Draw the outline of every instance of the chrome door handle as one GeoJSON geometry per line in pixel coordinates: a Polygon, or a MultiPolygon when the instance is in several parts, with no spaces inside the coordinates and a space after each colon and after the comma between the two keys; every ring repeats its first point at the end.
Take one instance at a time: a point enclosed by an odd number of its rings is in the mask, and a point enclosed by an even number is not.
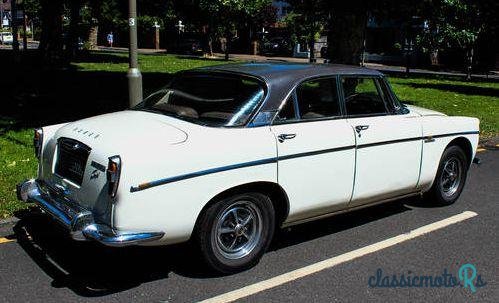
{"type": "Polygon", "coordinates": [[[358,125],[354,127],[356,128],[355,129],[359,137],[361,137],[361,131],[366,130],[369,128],[369,125],[358,125]]]}
{"type": "Polygon", "coordinates": [[[284,142],[286,140],[292,139],[296,137],[296,134],[280,134],[279,136],[278,134],[278,139],[280,143],[284,142]]]}

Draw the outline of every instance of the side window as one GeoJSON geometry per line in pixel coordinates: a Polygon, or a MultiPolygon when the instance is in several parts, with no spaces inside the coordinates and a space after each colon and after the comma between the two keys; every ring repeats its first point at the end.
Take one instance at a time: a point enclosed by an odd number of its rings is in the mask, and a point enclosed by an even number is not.
{"type": "Polygon", "coordinates": [[[297,99],[300,117],[303,120],[316,119],[340,116],[341,114],[336,84],[336,78],[327,78],[325,79],[319,79],[307,81],[299,85],[296,90],[297,99]]]}
{"type": "Polygon", "coordinates": [[[293,96],[291,95],[286,101],[284,105],[280,110],[276,118],[276,122],[279,123],[285,123],[291,121],[297,120],[293,96]]]}
{"type": "Polygon", "coordinates": [[[346,111],[348,115],[359,115],[382,114],[386,114],[387,110],[385,105],[383,93],[379,91],[376,82],[378,81],[374,78],[364,77],[344,77],[342,80],[342,84],[345,100],[346,111]]]}
{"type": "Polygon", "coordinates": [[[389,101],[390,102],[386,102],[390,105],[390,108],[393,112],[398,113],[405,113],[404,109],[402,105],[393,90],[387,78],[382,79],[384,80],[380,80],[380,85],[385,95],[389,101]]]}

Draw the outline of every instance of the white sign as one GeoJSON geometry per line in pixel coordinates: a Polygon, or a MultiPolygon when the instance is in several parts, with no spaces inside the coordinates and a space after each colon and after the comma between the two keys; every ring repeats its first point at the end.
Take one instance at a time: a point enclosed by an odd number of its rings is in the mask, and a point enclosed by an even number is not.
{"type": "Polygon", "coordinates": [[[135,26],[135,18],[129,18],[129,25],[130,27],[135,26]]]}

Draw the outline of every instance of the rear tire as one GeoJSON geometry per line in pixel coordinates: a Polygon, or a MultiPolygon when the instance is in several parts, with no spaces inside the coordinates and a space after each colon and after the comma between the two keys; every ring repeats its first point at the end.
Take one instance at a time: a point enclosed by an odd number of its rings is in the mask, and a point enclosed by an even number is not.
{"type": "Polygon", "coordinates": [[[435,179],[431,189],[428,193],[428,197],[432,199],[432,203],[436,202],[439,205],[451,205],[458,199],[465,185],[469,164],[465,152],[458,146],[450,146],[443,152],[435,179]]]}
{"type": "Polygon", "coordinates": [[[275,221],[275,214],[272,202],[267,196],[259,193],[247,193],[232,196],[216,202],[207,208],[202,214],[196,230],[197,244],[204,260],[210,268],[224,274],[235,273],[249,268],[257,264],[271,242],[274,233],[275,221]]]}

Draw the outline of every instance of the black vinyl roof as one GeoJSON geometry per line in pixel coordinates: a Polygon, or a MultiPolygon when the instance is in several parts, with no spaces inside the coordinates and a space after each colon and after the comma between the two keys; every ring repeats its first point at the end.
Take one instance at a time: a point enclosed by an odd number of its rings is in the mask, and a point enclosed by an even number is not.
{"type": "Polygon", "coordinates": [[[219,65],[196,68],[187,72],[219,72],[234,73],[252,76],[262,79],[266,84],[268,91],[265,101],[260,110],[270,111],[278,109],[288,94],[293,88],[304,80],[317,77],[341,75],[383,76],[383,74],[378,71],[362,67],[354,66],[331,64],[316,64],[296,63],[253,62],[249,63],[243,63],[219,65]]]}
{"type": "Polygon", "coordinates": [[[294,78],[304,79],[313,76],[353,74],[372,75],[382,75],[379,71],[356,66],[333,64],[312,64],[302,63],[253,62],[249,63],[243,63],[209,66],[196,69],[198,70],[225,71],[230,72],[243,73],[264,78],[269,81],[275,80],[284,77],[292,76],[294,78]]]}

